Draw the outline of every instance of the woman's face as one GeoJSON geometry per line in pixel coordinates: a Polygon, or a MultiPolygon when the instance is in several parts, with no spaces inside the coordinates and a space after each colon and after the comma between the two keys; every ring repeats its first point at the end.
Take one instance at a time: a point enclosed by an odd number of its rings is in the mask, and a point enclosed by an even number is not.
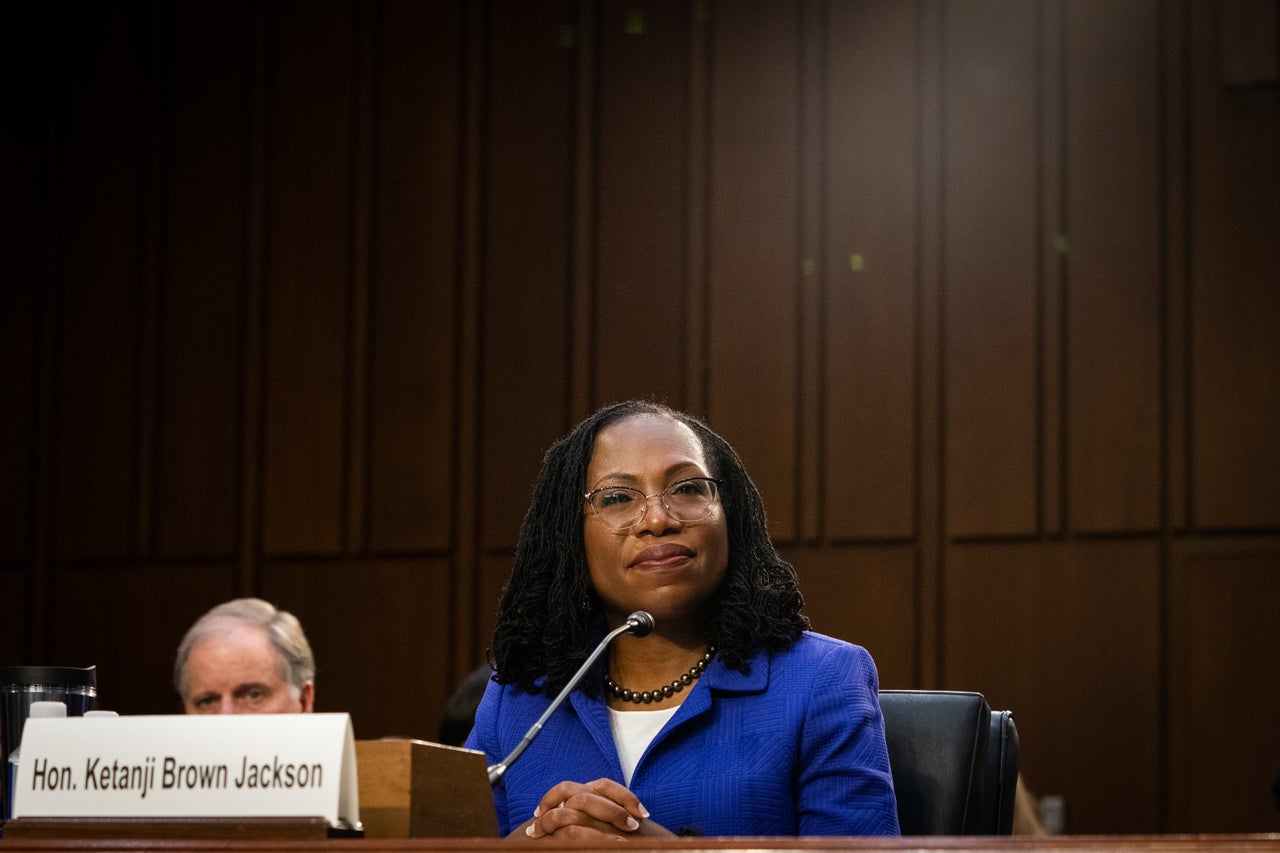
{"type": "Polygon", "coordinates": [[[718,499],[712,503],[710,515],[696,522],[682,522],[670,516],[657,494],[683,478],[713,476],[698,438],[689,427],[665,415],[635,415],[606,427],[597,436],[587,474],[585,493],[606,486],[627,486],[651,496],[642,520],[622,532],[607,528],[584,501],[584,544],[592,585],[604,605],[610,626],[620,625],[630,613],[640,608],[653,614],[659,628],[685,622],[695,626],[726,573],[728,556],[728,538],[723,509],[718,499]]]}

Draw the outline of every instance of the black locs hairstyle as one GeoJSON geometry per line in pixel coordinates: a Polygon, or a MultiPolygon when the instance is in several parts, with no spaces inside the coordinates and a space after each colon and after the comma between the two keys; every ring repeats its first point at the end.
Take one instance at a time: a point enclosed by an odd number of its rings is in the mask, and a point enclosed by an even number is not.
{"type": "MultiPolygon", "coordinates": [[[[728,529],[728,565],[724,581],[709,608],[705,639],[718,647],[718,655],[727,666],[746,671],[746,658],[756,650],[786,648],[809,626],[794,569],[780,557],[768,535],[763,500],[733,448],[699,419],[655,402],[634,400],[607,405],[582,421],[547,451],[517,543],[512,572],[499,607],[492,652],[498,682],[516,684],[527,691],[553,693],[564,685],[590,653],[590,645],[604,632],[603,614],[591,587],[583,540],[585,479],[598,434],[609,425],[636,415],[654,414],[673,418],[691,428],[700,440],[713,476],[721,481],[720,497],[728,529]],[[533,682],[546,675],[540,689],[533,682]]],[[[587,678],[585,690],[594,690],[596,682],[587,678]]]]}

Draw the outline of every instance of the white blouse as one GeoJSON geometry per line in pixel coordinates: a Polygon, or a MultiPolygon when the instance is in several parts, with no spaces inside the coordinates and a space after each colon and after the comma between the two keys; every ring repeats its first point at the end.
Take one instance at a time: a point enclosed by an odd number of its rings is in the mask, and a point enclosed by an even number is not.
{"type": "Polygon", "coordinates": [[[609,707],[611,729],[624,775],[624,784],[629,787],[636,765],[647,747],[669,719],[673,717],[680,705],[674,705],[666,709],[647,711],[619,711],[609,707]]]}

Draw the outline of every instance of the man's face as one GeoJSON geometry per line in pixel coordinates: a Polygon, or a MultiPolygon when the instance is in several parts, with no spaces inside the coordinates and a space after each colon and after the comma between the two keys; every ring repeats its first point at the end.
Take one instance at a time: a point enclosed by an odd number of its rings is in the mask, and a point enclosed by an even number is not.
{"type": "Polygon", "coordinates": [[[191,649],[186,666],[187,697],[184,703],[185,712],[191,714],[274,713],[311,712],[313,704],[314,688],[310,682],[295,694],[283,677],[277,656],[264,629],[255,626],[233,625],[208,636],[191,649]]]}

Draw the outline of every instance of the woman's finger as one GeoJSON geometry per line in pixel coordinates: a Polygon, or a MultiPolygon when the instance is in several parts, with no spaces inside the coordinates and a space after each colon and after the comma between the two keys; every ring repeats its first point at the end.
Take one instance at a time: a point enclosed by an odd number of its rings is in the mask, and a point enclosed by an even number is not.
{"type": "Polygon", "coordinates": [[[568,827],[584,827],[606,832],[632,833],[640,827],[640,820],[648,815],[635,796],[624,787],[611,780],[597,780],[589,784],[561,783],[554,787],[544,796],[535,812],[533,820],[526,829],[526,834],[535,838],[556,833],[568,827]]]}

